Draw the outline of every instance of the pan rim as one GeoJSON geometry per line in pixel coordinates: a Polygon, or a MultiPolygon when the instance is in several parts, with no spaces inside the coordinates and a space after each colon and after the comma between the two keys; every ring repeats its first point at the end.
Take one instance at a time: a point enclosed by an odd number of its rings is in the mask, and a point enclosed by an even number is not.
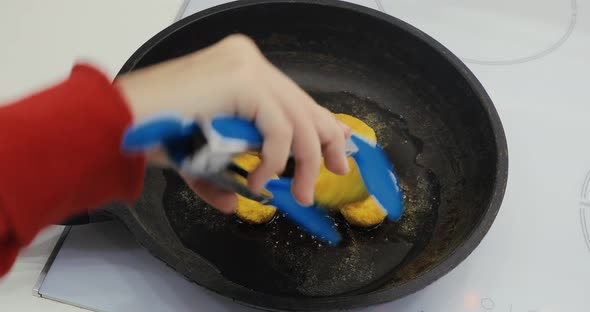
{"type": "MultiPolygon", "coordinates": [[[[425,44],[449,63],[466,81],[477,97],[486,114],[491,126],[497,153],[495,162],[496,170],[492,193],[485,212],[481,217],[478,223],[464,241],[452,251],[449,255],[433,268],[414,279],[396,286],[394,291],[389,287],[364,294],[323,297],[289,297],[265,294],[244,288],[239,295],[235,292],[229,296],[220,284],[213,285],[205,279],[194,278],[194,282],[208,289],[246,305],[268,310],[325,310],[363,307],[388,302],[407,296],[424,288],[448,273],[460,264],[476,249],[490,229],[502,204],[507,184],[509,163],[507,141],[499,115],[491,99],[482,84],[461,60],[443,45],[419,29],[395,17],[379,11],[352,3],[336,0],[241,0],[223,4],[198,12],[172,24],[151,38],[133,53],[122,67],[117,76],[132,71],[142,58],[161,42],[176,32],[193,23],[212,15],[244,7],[271,4],[301,4],[326,6],[353,11],[379,20],[400,28],[425,44]]],[[[156,242],[148,242],[144,240],[143,244],[153,246],[156,242]]],[[[191,272],[190,268],[180,268],[179,271],[191,272]]],[[[159,258],[166,258],[165,255],[154,255],[159,258]]],[[[198,257],[208,265],[205,259],[198,257]]],[[[165,246],[158,246],[161,251],[165,246]]]]}

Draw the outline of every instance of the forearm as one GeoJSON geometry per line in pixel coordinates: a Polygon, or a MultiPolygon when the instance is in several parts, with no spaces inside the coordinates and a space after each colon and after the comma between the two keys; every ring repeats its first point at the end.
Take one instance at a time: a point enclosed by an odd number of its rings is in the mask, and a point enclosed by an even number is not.
{"type": "Polygon", "coordinates": [[[19,249],[28,244],[42,228],[70,216],[115,200],[132,201],[139,195],[143,173],[144,161],[142,157],[132,157],[121,154],[119,146],[124,130],[133,120],[121,93],[99,72],[88,66],[76,66],[68,79],[48,89],[16,102],[0,108],[0,276],[7,271],[19,249]]]}

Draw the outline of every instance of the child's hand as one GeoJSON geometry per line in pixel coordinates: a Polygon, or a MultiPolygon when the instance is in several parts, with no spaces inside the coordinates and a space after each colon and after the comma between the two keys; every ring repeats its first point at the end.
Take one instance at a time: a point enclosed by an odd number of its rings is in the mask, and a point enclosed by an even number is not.
{"type": "MultiPolygon", "coordinates": [[[[337,174],[346,174],[349,169],[345,154],[345,137],[349,130],[337,121],[329,111],[320,106],[291,80],[265,59],[252,40],[240,35],[233,35],[210,47],[189,55],[130,73],[119,78],[117,84],[126,98],[135,119],[139,120],[163,111],[177,111],[188,117],[200,119],[220,114],[235,114],[254,121],[265,138],[261,152],[262,162],[249,176],[249,187],[256,192],[260,192],[270,177],[284,170],[291,149],[297,163],[292,191],[296,199],[306,205],[313,203],[313,190],[323,154],[327,168],[337,174]]],[[[204,199],[224,212],[232,212],[237,204],[235,196],[199,181],[192,181],[193,188],[204,199]]]]}

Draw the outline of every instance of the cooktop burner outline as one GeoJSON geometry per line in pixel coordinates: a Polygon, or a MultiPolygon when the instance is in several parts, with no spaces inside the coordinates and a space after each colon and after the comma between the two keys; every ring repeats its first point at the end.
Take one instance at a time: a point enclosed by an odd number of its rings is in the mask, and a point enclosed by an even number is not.
{"type": "MultiPolygon", "coordinates": [[[[588,197],[588,193],[590,182],[590,171],[588,171],[585,178],[582,186],[580,195],[581,197],[580,201],[579,214],[582,232],[588,251],[590,252],[590,231],[588,227],[587,210],[590,209],[590,200],[588,197]]],[[[589,216],[590,218],[590,212],[588,212],[589,216]]]]}
{"type": "Polygon", "coordinates": [[[539,59],[548,55],[560,48],[569,38],[573,32],[577,23],[578,11],[578,5],[577,0],[570,0],[571,10],[570,21],[564,33],[558,40],[548,47],[539,51],[528,56],[520,57],[512,59],[498,60],[482,60],[471,58],[466,58],[460,57],[464,61],[470,63],[482,65],[493,65],[500,66],[520,64],[539,59]]]}
{"type": "Polygon", "coordinates": [[[381,1],[382,0],[375,0],[376,3],[378,8],[379,8],[380,11],[385,12],[386,12],[386,11],[381,1]]]}
{"type": "MultiPolygon", "coordinates": [[[[460,51],[456,51],[457,56],[463,61],[467,63],[473,64],[493,66],[502,66],[520,64],[536,60],[544,57],[556,51],[569,39],[575,28],[578,20],[578,0],[570,0],[570,8],[569,21],[562,35],[557,39],[551,43],[537,51],[524,53],[524,56],[506,57],[499,57],[498,59],[490,58],[479,58],[462,56],[460,51]]],[[[392,14],[391,8],[388,9],[381,0],[375,0],[380,10],[388,14],[404,19],[403,16],[399,16],[396,14],[392,14]]],[[[418,28],[429,33],[428,29],[423,29],[419,23],[408,21],[406,21],[418,28]]],[[[439,40],[448,47],[452,48],[452,45],[446,44],[443,41],[439,40]]]]}

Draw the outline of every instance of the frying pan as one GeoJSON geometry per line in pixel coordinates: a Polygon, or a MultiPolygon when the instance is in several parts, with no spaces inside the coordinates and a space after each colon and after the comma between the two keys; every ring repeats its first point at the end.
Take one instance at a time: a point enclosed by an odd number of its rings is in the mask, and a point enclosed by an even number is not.
{"type": "Polygon", "coordinates": [[[233,2],[203,11],[181,20],[157,34],[136,51],[121,69],[122,74],[206,47],[235,32],[252,36],[268,59],[293,79],[322,105],[335,112],[349,114],[361,119],[375,129],[377,136],[397,170],[405,193],[406,212],[400,222],[386,222],[371,230],[349,227],[337,213],[330,216],[344,236],[344,241],[336,247],[325,246],[303,232],[281,214],[267,225],[255,226],[241,223],[233,216],[223,216],[195,196],[174,172],[153,168],[147,169],[142,197],[132,208],[119,205],[109,206],[106,211],[124,223],[138,240],[154,255],[190,280],[244,304],[270,310],[329,310],[367,306],[400,298],[423,288],[453,269],[474,250],[490,227],[499,209],[506,184],[508,164],[506,142],[500,120],[486,91],[463,63],[442,45],[415,28],[393,17],[368,8],[333,0],[255,0],[233,2]]]}

